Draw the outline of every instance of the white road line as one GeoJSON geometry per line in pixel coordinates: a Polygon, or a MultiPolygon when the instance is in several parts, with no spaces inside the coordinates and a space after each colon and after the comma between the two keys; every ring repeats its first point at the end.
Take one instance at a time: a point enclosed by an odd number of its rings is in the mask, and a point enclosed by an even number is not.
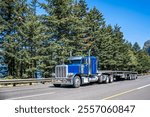
{"type": "Polygon", "coordinates": [[[7,100],[14,100],[27,98],[36,97],[46,95],[54,94],[56,92],[49,92],[51,93],[46,93],[33,95],[25,96],[13,98],[4,99],[7,100]]]}
{"type": "MultiPolygon", "coordinates": [[[[38,90],[37,89],[37,88],[30,88],[28,89],[22,89],[10,90],[4,90],[0,91],[0,93],[4,93],[15,92],[22,92],[26,91],[31,92],[34,90],[38,90]]],[[[44,88],[39,88],[38,89],[42,89],[42,91],[45,90],[51,90],[46,88],[48,87],[42,87],[44,88]]]]}
{"type": "MultiPolygon", "coordinates": [[[[37,88],[39,89],[48,88],[44,86],[38,87],[37,87],[38,85],[33,86],[35,85],[31,86],[33,87],[26,87],[28,88],[21,89],[23,87],[19,86],[18,85],[17,89],[6,89],[5,91],[5,88],[1,88],[0,86],[0,93],[14,92],[19,91],[33,90],[37,90],[37,88]],[[19,87],[20,89],[18,89],[19,87]]],[[[51,86],[50,84],[49,86],[51,86]]],[[[8,88],[7,86],[6,88],[8,88]]],[[[10,88],[11,88],[11,87],[10,86],[10,88]]],[[[14,88],[15,88],[15,87],[14,86],[14,88]]]]}
{"type": "Polygon", "coordinates": [[[137,88],[139,90],[150,86],[150,84],[137,88]]]}

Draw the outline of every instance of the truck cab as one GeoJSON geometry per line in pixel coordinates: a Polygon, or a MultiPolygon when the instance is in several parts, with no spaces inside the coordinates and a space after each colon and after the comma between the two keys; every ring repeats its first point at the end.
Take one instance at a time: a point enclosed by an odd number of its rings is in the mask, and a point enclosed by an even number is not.
{"type": "Polygon", "coordinates": [[[97,70],[97,66],[96,57],[92,56],[90,57],[86,56],[88,57],[71,57],[68,59],[70,63],[69,65],[68,63],[69,70],[68,68],[69,71],[67,72],[73,73],[77,73],[83,75],[92,75],[96,74],[97,70]]]}
{"type": "Polygon", "coordinates": [[[84,57],[80,56],[74,56],[76,57],[72,57],[68,58],[68,63],[66,64],[61,65],[57,65],[55,68],[55,73],[54,86],[60,86],[62,84],[67,84],[75,86],[73,87],[78,87],[82,84],[84,84],[88,83],[92,81],[96,81],[97,79],[97,75],[96,77],[97,71],[97,61],[96,57],[92,56],[88,56],[84,57]]]}

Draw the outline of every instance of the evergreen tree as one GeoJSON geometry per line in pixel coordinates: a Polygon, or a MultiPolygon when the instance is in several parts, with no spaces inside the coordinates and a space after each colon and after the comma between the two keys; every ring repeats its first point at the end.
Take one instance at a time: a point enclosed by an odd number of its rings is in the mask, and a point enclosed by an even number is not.
{"type": "Polygon", "coordinates": [[[133,50],[137,52],[141,50],[141,49],[138,43],[136,41],[133,46],[133,50]]]}
{"type": "Polygon", "coordinates": [[[145,42],[144,45],[143,49],[150,55],[150,40],[149,40],[145,42]]]}
{"type": "Polygon", "coordinates": [[[47,3],[49,4],[41,4],[42,6],[46,11],[48,15],[45,16],[45,25],[49,28],[53,30],[53,34],[52,39],[54,40],[57,47],[57,53],[56,60],[60,63],[62,63],[65,59],[66,61],[66,57],[69,56],[69,51],[71,51],[72,50],[73,40],[70,39],[70,29],[72,24],[71,7],[72,1],[70,0],[47,0],[47,3]]]}
{"type": "Polygon", "coordinates": [[[28,15],[23,23],[23,25],[21,25],[19,30],[20,30],[18,34],[22,40],[20,40],[20,49],[18,53],[20,60],[20,77],[28,78],[35,77],[35,73],[38,71],[40,71],[43,73],[43,77],[49,77],[52,72],[53,67],[54,69],[55,62],[53,57],[52,56],[53,53],[52,53],[54,46],[53,48],[53,44],[50,39],[51,38],[51,34],[49,29],[43,24],[43,21],[40,16],[37,16],[36,13],[37,1],[35,0],[33,0],[29,6],[28,13],[28,15]]]}
{"type": "Polygon", "coordinates": [[[103,26],[104,28],[105,23],[102,13],[99,12],[96,8],[95,6],[94,8],[90,10],[85,19],[86,33],[85,37],[87,37],[83,40],[85,41],[84,49],[88,51],[90,49],[92,49],[93,55],[97,55],[96,54],[98,50],[98,46],[97,43],[101,41],[101,38],[99,32],[100,34],[100,30],[102,30],[103,26]]]}
{"type": "Polygon", "coordinates": [[[101,69],[112,70],[130,70],[142,72],[147,72],[150,68],[150,59],[148,55],[145,51],[149,51],[149,46],[148,48],[149,41],[145,43],[144,49],[141,49],[137,42],[133,45],[125,40],[121,31],[121,27],[117,25],[113,27],[110,25],[107,26],[103,17],[103,14],[95,7],[89,10],[86,0],[45,0],[44,3],[39,3],[38,0],[31,0],[30,2],[26,0],[0,0],[0,46],[4,46],[4,51],[0,51],[0,57],[1,55],[5,56],[9,69],[9,73],[16,78],[28,78],[35,77],[35,71],[42,71],[44,77],[50,77],[50,75],[54,70],[55,65],[61,64],[67,60],[71,50],[74,56],[80,55],[84,56],[87,55],[88,50],[92,49],[91,55],[97,56],[100,64],[101,69]],[[37,15],[37,8],[39,6],[45,9],[46,13],[41,15],[37,15]]]}
{"type": "Polygon", "coordinates": [[[136,70],[140,73],[145,73],[149,71],[150,69],[150,56],[147,54],[148,53],[143,50],[142,50],[140,51],[139,51],[137,56],[138,58],[138,65],[136,70]]]}
{"type": "Polygon", "coordinates": [[[102,68],[100,69],[111,69],[111,66],[116,63],[115,62],[113,59],[113,46],[114,46],[112,42],[113,41],[112,37],[113,39],[112,35],[113,37],[113,30],[111,25],[107,26],[102,28],[104,29],[101,29],[100,37],[98,38],[100,38],[98,44],[97,42],[98,48],[97,57],[98,55],[100,62],[100,66],[98,66],[102,68]]]}
{"type": "Polygon", "coordinates": [[[72,7],[74,7],[73,14],[79,18],[83,20],[86,16],[87,14],[87,12],[89,8],[88,9],[87,4],[85,0],[79,0],[79,3],[78,0],[77,0],[74,2],[74,6],[72,7]]]}
{"type": "Polygon", "coordinates": [[[126,47],[124,46],[125,42],[125,40],[123,38],[123,33],[119,30],[122,28],[117,25],[115,25],[114,27],[113,36],[113,37],[114,53],[115,51],[114,56],[114,58],[117,63],[116,65],[117,69],[121,69],[123,67],[124,63],[123,62],[125,58],[126,60],[126,57],[124,56],[126,52],[126,47]]]}
{"type": "Polygon", "coordinates": [[[6,60],[8,64],[9,70],[10,75],[17,77],[19,76],[19,63],[18,52],[20,49],[20,45],[21,37],[20,39],[18,35],[19,29],[19,28],[24,20],[26,16],[27,11],[27,7],[26,0],[12,0],[4,1],[2,0],[0,9],[1,23],[3,23],[4,24],[3,29],[1,33],[1,37],[2,37],[4,41],[3,45],[5,49],[4,53],[6,60]]]}

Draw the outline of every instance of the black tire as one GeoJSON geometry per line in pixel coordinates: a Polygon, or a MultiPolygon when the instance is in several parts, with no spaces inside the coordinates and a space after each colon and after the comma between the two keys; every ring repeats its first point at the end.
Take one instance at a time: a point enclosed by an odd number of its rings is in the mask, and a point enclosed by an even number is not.
{"type": "Polygon", "coordinates": [[[103,81],[103,76],[101,75],[99,76],[98,77],[98,82],[100,85],[103,81]]]}
{"type": "Polygon", "coordinates": [[[52,84],[56,87],[60,87],[62,85],[60,84],[52,84]]]}
{"type": "Polygon", "coordinates": [[[137,75],[134,75],[134,80],[138,79],[137,78],[137,75]]]}
{"type": "Polygon", "coordinates": [[[129,74],[128,73],[127,78],[128,80],[132,80],[132,76],[129,74]]]}
{"type": "Polygon", "coordinates": [[[73,87],[75,88],[79,88],[81,84],[81,80],[79,76],[75,76],[73,82],[73,87]]]}
{"type": "Polygon", "coordinates": [[[109,76],[107,75],[103,76],[106,77],[105,80],[106,85],[108,82],[109,84],[109,76]]]}
{"type": "Polygon", "coordinates": [[[134,75],[132,75],[132,80],[135,80],[136,78],[136,76],[134,75]]]}
{"type": "Polygon", "coordinates": [[[129,80],[133,80],[132,77],[132,75],[129,75],[129,80]]]}
{"type": "Polygon", "coordinates": [[[112,83],[114,80],[113,75],[110,75],[109,78],[109,83],[112,83]]]}
{"type": "Polygon", "coordinates": [[[138,76],[136,76],[136,79],[138,79],[138,76]]]}

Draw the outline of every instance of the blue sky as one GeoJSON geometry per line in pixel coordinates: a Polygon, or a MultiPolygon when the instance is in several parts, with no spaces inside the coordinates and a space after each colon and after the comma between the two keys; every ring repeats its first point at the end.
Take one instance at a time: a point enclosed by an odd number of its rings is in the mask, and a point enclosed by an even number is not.
{"type": "Polygon", "coordinates": [[[105,19],[107,24],[109,24],[113,25],[118,24],[120,27],[121,25],[121,30],[124,34],[124,38],[133,44],[133,43],[138,42],[141,47],[143,47],[144,42],[150,39],[150,1],[148,0],[86,0],[88,4],[88,7],[91,8],[94,6],[96,6],[104,16],[105,19]]]}
{"type": "MultiPolygon", "coordinates": [[[[100,10],[100,11],[104,16],[105,20],[107,24],[111,24],[113,26],[117,24],[121,27],[121,30],[124,34],[124,38],[133,44],[136,42],[138,42],[141,47],[143,47],[145,41],[149,40],[150,38],[150,1],[148,0],[86,0],[87,3],[89,8],[94,8],[92,7],[96,6],[96,8],[100,10]]],[[[43,13],[43,11],[42,10],[38,10],[39,14],[43,13]]],[[[41,2],[44,0],[38,0],[41,2]]]]}

